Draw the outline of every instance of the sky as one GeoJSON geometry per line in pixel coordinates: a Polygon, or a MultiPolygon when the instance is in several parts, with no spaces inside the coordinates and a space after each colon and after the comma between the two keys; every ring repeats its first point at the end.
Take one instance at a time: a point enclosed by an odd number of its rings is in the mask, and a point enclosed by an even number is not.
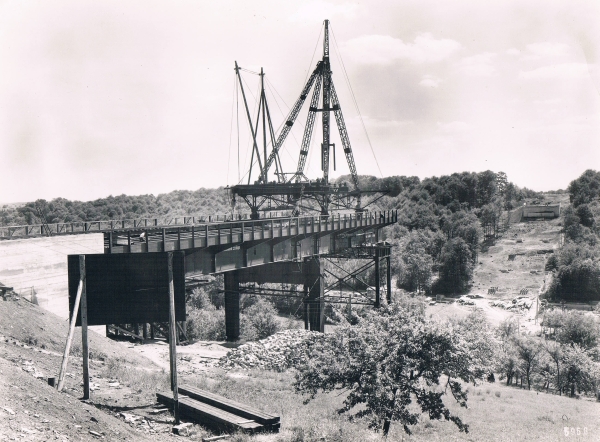
{"type": "MultiPolygon", "coordinates": [[[[538,191],[565,188],[586,169],[600,170],[600,2],[593,0],[505,0],[497,2],[432,0],[312,1],[62,1],[0,1],[0,204],[61,197],[83,201],[119,194],[140,195],[232,185],[247,178],[251,143],[240,91],[236,95],[234,61],[244,68],[242,78],[251,111],[255,113],[259,76],[252,74],[264,67],[267,96],[275,129],[279,128],[321,55],[323,20],[330,20],[333,79],[352,145],[358,173],[379,176],[401,175],[427,177],[466,171],[504,171],[513,183],[538,191]]],[[[309,99],[281,153],[285,171],[295,171],[309,99]]],[[[318,116],[308,161],[308,178],[320,177],[319,157],[321,130],[318,116]]],[[[337,147],[337,168],[330,176],[348,173],[341,148],[337,147]]],[[[342,146],[334,126],[332,143],[342,146]]]]}

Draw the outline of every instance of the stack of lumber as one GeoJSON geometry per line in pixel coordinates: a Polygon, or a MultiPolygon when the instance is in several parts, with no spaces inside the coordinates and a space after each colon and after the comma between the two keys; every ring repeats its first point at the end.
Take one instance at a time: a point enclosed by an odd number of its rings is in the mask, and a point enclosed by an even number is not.
{"type": "MultiPolygon", "coordinates": [[[[178,387],[179,397],[179,412],[182,417],[198,423],[218,430],[233,431],[243,431],[248,433],[269,432],[278,432],[280,427],[280,417],[268,414],[254,408],[198,388],[183,385],[178,387]]],[[[156,397],[159,402],[169,407],[173,407],[173,396],[171,392],[163,393],[158,392],[156,397]]]]}

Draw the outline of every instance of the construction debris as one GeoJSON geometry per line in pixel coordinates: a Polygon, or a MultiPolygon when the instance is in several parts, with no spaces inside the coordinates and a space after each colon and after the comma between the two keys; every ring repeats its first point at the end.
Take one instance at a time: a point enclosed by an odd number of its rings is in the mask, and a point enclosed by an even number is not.
{"type": "Polygon", "coordinates": [[[217,365],[226,369],[240,368],[245,369],[257,368],[278,371],[283,371],[295,365],[300,350],[321,337],[321,333],[297,329],[290,329],[275,334],[265,339],[255,342],[244,344],[229,352],[223,357],[219,361],[217,365]]]}

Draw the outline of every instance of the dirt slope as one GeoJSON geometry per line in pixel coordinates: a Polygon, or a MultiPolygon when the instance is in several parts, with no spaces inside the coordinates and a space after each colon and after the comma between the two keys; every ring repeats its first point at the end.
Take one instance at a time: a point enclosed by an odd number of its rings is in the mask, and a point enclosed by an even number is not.
{"type": "Polygon", "coordinates": [[[487,294],[490,288],[497,287],[496,294],[489,297],[495,299],[507,299],[520,295],[521,290],[526,289],[530,296],[534,296],[543,284],[545,277],[544,266],[549,255],[559,247],[560,235],[561,228],[558,220],[513,224],[495,244],[482,250],[474,272],[472,293],[487,294]]]}
{"type": "Polygon", "coordinates": [[[22,299],[4,301],[0,297],[0,440],[97,440],[162,440],[170,434],[172,418],[167,413],[153,414],[156,388],[168,388],[168,374],[149,360],[131,349],[131,344],[115,342],[90,331],[90,370],[92,389],[91,399],[86,403],[79,400],[82,396],[81,338],[79,331],[74,338],[73,353],[69,361],[64,391],[60,393],[47,385],[47,378],[58,376],[68,329],[68,322],[22,299]]]}

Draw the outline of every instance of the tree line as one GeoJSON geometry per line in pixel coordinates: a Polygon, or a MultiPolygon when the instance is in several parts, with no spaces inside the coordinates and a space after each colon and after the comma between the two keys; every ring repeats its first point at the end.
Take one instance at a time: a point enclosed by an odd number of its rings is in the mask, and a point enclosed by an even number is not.
{"type": "Polygon", "coordinates": [[[572,181],[567,189],[572,204],[562,212],[562,233],[564,237],[564,246],[546,261],[546,270],[553,272],[551,281],[545,294],[546,298],[551,301],[577,301],[581,302],[600,301],[600,173],[592,170],[587,170],[578,178],[572,181]]]}
{"type": "Polygon", "coordinates": [[[225,188],[221,187],[216,189],[207,189],[203,188],[193,191],[179,190],[164,194],[130,196],[126,195],[112,196],[85,202],[58,198],[48,201],[41,199],[18,206],[12,205],[5,205],[0,208],[0,222],[1,226],[53,223],[150,218],[222,214],[230,211],[229,199],[225,188]]]}
{"type": "MultiPolygon", "coordinates": [[[[526,198],[541,197],[538,193],[525,188],[521,189],[509,181],[505,173],[501,172],[496,173],[488,170],[480,173],[465,172],[421,180],[417,177],[396,176],[379,179],[372,177],[360,177],[361,189],[369,190],[388,189],[388,194],[375,203],[375,207],[382,210],[399,209],[398,222],[387,234],[387,240],[394,245],[392,261],[393,271],[397,278],[398,287],[413,292],[454,294],[465,292],[469,286],[481,243],[486,240],[496,238],[501,230],[503,213],[521,205],[526,198]]],[[[341,177],[338,181],[344,181],[347,177],[341,177]]]]}

